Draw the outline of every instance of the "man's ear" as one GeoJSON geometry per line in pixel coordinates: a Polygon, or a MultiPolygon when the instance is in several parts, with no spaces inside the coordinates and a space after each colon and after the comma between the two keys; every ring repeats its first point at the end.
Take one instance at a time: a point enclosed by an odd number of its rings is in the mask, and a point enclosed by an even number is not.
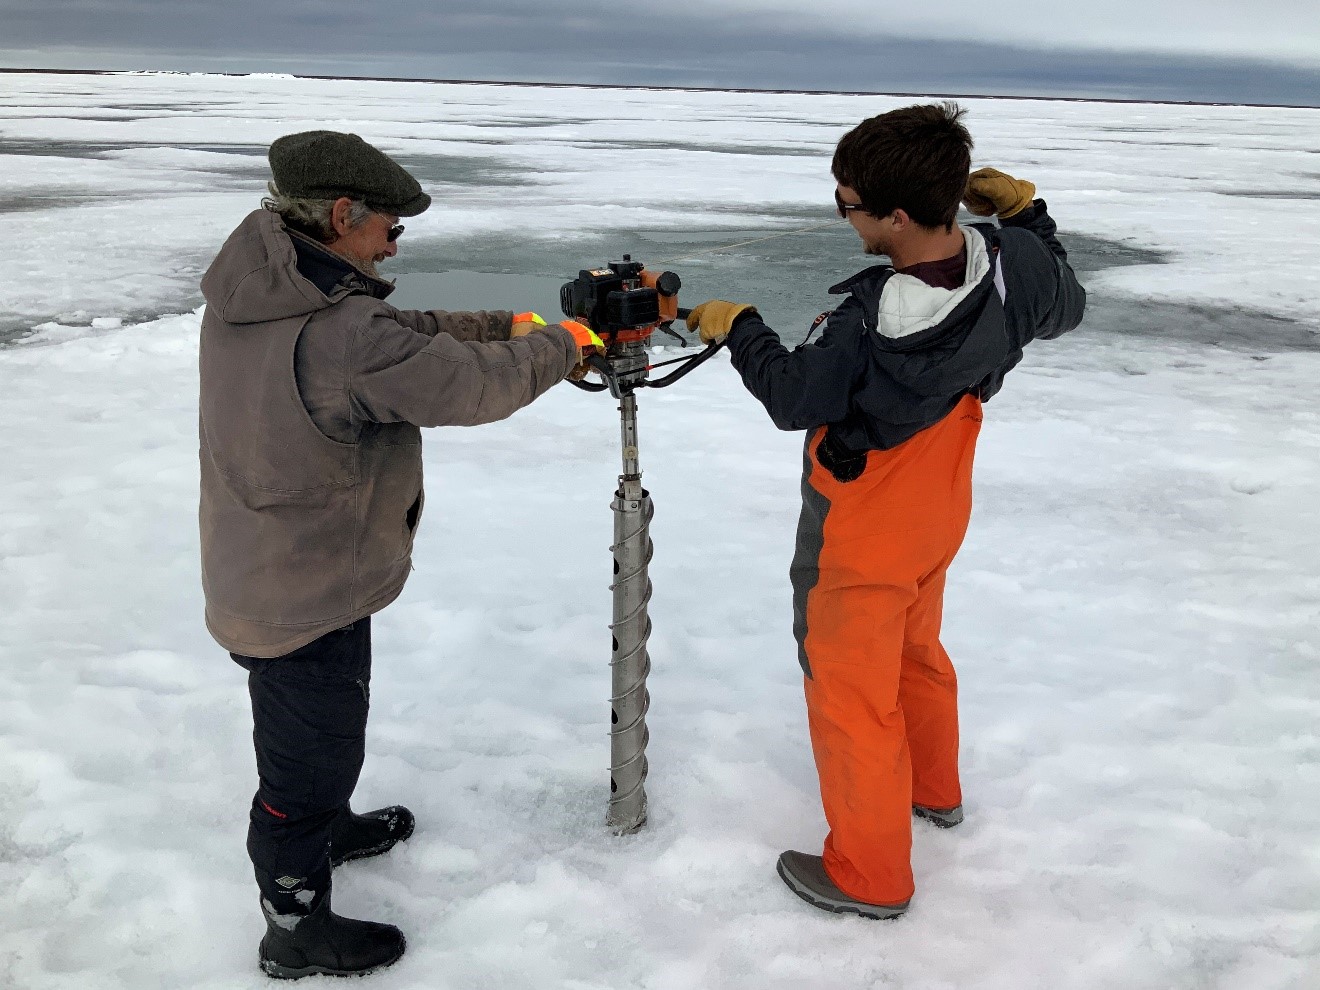
{"type": "Polygon", "coordinates": [[[903,230],[908,228],[913,222],[910,216],[901,208],[896,208],[890,215],[890,219],[892,220],[895,230],[903,230]]]}
{"type": "Polygon", "coordinates": [[[336,237],[343,237],[353,228],[349,222],[352,205],[352,200],[347,197],[339,197],[333,204],[331,214],[331,224],[336,237]]]}

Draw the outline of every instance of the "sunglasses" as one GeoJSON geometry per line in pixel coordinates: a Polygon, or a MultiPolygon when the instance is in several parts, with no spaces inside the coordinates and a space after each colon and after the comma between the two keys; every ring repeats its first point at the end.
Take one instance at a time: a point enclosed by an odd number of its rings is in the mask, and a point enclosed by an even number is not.
{"type": "Polygon", "coordinates": [[[865,206],[861,203],[849,203],[843,200],[837,188],[834,193],[837,214],[842,219],[847,219],[849,212],[856,211],[861,211],[866,212],[865,206]]]}
{"type": "MultiPolygon", "coordinates": [[[[394,243],[406,229],[404,225],[396,223],[390,227],[386,234],[386,239],[388,243],[394,243]]],[[[377,212],[377,215],[384,217],[384,214],[377,212]]]]}

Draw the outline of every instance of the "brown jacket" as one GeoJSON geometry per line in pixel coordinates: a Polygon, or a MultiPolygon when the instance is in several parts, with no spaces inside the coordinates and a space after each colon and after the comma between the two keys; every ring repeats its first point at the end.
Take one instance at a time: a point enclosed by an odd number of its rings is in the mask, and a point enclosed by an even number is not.
{"type": "Polygon", "coordinates": [[[420,426],[479,425],[503,419],[541,395],[570,372],[578,351],[570,333],[557,327],[509,341],[510,314],[399,311],[383,301],[391,286],[362,273],[318,245],[287,230],[277,215],[260,209],[249,215],[227,240],[201,283],[207,303],[200,343],[201,557],[208,629],[224,649],[248,656],[277,657],[386,606],[398,596],[410,571],[412,545],[423,506],[420,426]]]}

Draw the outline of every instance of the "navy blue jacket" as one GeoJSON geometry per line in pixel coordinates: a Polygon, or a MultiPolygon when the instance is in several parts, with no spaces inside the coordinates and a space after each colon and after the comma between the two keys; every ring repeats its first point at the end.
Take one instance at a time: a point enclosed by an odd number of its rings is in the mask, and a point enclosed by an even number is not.
{"type": "MultiPolygon", "coordinates": [[[[957,304],[929,325],[895,329],[892,318],[881,318],[882,297],[895,272],[888,264],[869,268],[830,288],[830,294],[846,295],[814,342],[790,351],[756,313],[738,318],[727,339],[733,363],[750,392],[765,406],[775,424],[782,430],[803,430],[828,425],[831,444],[837,455],[861,455],[870,449],[890,449],[944,418],[967,393],[987,400],[1000,389],[1005,374],[1021,360],[1023,347],[1033,339],[1053,339],[1079,325],[1085,308],[1085,292],[1076,279],[1043,199],[1000,225],[978,224],[968,228],[984,239],[985,253],[968,238],[969,254],[979,255],[983,275],[945,297],[957,304]]],[[[896,284],[890,291],[913,291],[913,286],[896,284]]],[[[915,287],[917,292],[949,292],[915,287]]]]}

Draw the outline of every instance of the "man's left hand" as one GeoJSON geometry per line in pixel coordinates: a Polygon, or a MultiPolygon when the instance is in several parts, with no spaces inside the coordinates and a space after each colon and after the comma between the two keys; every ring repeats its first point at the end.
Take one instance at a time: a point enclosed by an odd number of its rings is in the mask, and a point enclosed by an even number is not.
{"type": "Polygon", "coordinates": [[[963,200],[969,211],[978,216],[988,216],[996,214],[1001,218],[1010,218],[1033,204],[1036,188],[1032,182],[1016,178],[999,170],[987,167],[979,169],[970,175],[963,200]]]}
{"type": "Polygon", "coordinates": [[[535,312],[525,312],[514,315],[510,333],[510,339],[516,339],[535,331],[543,329],[547,326],[546,321],[535,312]]]}

